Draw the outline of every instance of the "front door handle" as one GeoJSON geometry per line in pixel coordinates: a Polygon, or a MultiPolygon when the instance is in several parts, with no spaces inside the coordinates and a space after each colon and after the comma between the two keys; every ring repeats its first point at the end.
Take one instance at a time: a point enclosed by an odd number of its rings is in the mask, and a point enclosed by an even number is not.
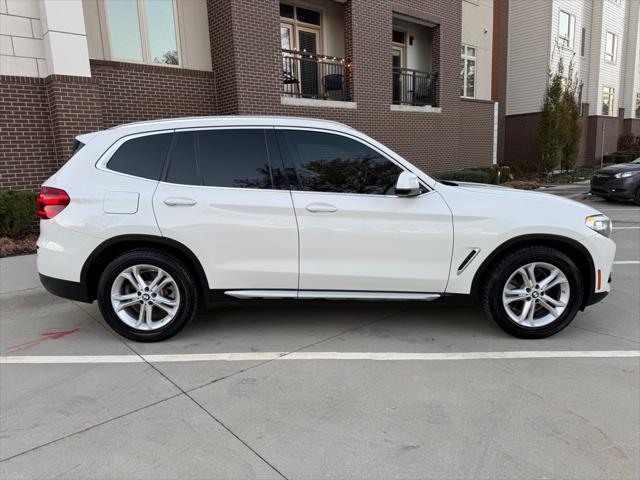
{"type": "Polygon", "coordinates": [[[180,197],[171,197],[166,199],[165,198],[164,203],[168,206],[192,206],[196,204],[196,200],[190,198],[180,197]]]}
{"type": "Polygon", "coordinates": [[[310,212],[317,213],[332,213],[337,211],[339,209],[333,205],[325,203],[313,203],[306,206],[306,210],[310,212]]]}

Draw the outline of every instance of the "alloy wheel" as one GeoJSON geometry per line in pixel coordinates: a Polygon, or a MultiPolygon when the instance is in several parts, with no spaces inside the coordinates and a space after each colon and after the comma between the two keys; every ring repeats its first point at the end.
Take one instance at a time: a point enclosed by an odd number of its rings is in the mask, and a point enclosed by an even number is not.
{"type": "Polygon", "coordinates": [[[143,331],[151,331],[160,329],[170,323],[174,318],[180,307],[180,293],[176,282],[170,274],[156,266],[145,264],[129,266],[118,274],[112,285],[110,297],[114,311],[121,321],[132,328],[143,331]]]}
{"type": "Polygon", "coordinates": [[[571,295],[570,284],[564,272],[559,268],[551,264],[543,262],[532,262],[521,267],[511,274],[504,287],[502,298],[504,308],[510,319],[517,324],[525,327],[536,328],[543,327],[551,323],[561,316],[568,306],[571,295]]]}

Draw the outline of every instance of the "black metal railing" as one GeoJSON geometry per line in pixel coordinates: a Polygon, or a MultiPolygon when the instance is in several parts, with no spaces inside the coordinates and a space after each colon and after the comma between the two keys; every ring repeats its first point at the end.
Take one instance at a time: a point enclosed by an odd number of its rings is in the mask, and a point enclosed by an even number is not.
{"type": "Polygon", "coordinates": [[[393,81],[392,85],[393,91],[393,103],[397,104],[421,106],[437,106],[437,90],[438,74],[435,72],[427,72],[405,68],[393,67],[393,81]]]}
{"type": "Polygon", "coordinates": [[[344,101],[349,100],[347,89],[347,61],[342,58],[284,49],[282,51],[284,93],[295,97],[344,101]]]}

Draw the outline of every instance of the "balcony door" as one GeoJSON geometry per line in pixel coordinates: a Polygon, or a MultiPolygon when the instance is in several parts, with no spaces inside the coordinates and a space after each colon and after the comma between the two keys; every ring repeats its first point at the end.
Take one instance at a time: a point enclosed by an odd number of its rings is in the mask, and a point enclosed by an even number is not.
{"type": "Polygon", "coordinates": [[[402,80],[400,70],[404,65],[404,47],[392,46],[392,56],[393,78],[393,103],[399,103],[402,97],[402,80]]]}
{"type": "Polygon", "coordinates": [[[283,55],[285,90],[306,97],[317,97],[320,93],[320,74],[318,65],[315,56],[322,53],[322,43],[321,12],[287,4],[280,4],[280,11],[281,21],[280,25],[281,45],[283,55]],[[286,82],[290,82],[288,88],[286,82]]]}

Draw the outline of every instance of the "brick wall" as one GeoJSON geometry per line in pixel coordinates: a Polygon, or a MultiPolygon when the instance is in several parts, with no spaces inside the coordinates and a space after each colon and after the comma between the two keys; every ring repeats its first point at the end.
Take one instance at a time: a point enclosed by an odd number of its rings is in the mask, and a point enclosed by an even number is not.
{"type": "Polygon", "coordinates": [[[37,189],[42,181],[57,170],[59,163],[56,159],[45,83],[42,79],[21,77],[0,76],[0,189],[37,189]]]}
{"type": "Polygon", "coordinates": [[[99,91],[104,128],[124,123],[153,119],[175,117],[213,115],[217,114],[214,79],[213,73],[159,66],[106,61],[91,60],[92,77],[99,91]]]}
{"type": "Polygon", "coordinates": [[[37,190],[43,181],[57,170],[69,157],[75,136],[119,124],[136,121],[161,118],[188,116],[215,115],[217,111],[213,73],[164,67],[91,60],[92,78],[52,75],[45,79],[5,76],[0,77],[0,188],[37,190]]]}
{"type": "Polygon", "coordinates": [[[209,0],[210,31],[212,38],[212,56],[216,71],[219,105],[228,105],[238,110],[228,113],[304,116],[340,121],[365,132],[429,171],[457,168],[461,165],[460,147],[461,131],[478,128],[486,130],[487,118],[491,127],[489,136],[474,147],[466,146],[466,164],[488,164],[492,162],[493,104],[483,102],[465,109],[459,95],[459,69],[461,18],[460,2],[445,2],[438,0],[348,0],[345,5],[345,56],[353,65],[347,76],[350,94],[357,105],[357,110],[347,109],[289,106],[281,105],[282,85],[282,63],[280,51],[278,2],[274,0],[257,2],[249,0],[209,0]],[[394,11],[437,24],[434,34],[433,68],[440,75],[439,102],[443,113],[391,112],[392,84],[390,42],[394,11]],[[223,56],[215,48],[220,42],[233,45],[234,55],[223,56]],[[226,88],[239,80],[239,95],[229,93],[226,88]],[[220,79],[222,75],[229,79],[223,87],[220,79]],[[233,41],[228,39],[230,23],[233,34],[233,41]],[[461,122],[463,110],[467,116],[463,126],[461,122]],[[223,74],[218,74],[218,68],[222,68],[223,74]],[[218,65],[222,57],[225,64],[218,65]]]}
{"type": "Polygon", "coordinates": [[[56,160],[61,165],[68,159],[71,153],[74,137],[80,134],[102,129],[104,125],[102,114],[99,87],[94,78],[54,75],[50,75],[45,81],[51,128],[53,136],[53,144],[56,160]]]}
{"type": "Polygon", "coordinates": [[[493,102],[465,99],[462,102],[459,157],[458,162],[459,167],[466,167],[487,164],[487,152],[491,152],[491,157],[489,163],[491,163],[493,151],[494,117],[494,106],[493,102]]]}

